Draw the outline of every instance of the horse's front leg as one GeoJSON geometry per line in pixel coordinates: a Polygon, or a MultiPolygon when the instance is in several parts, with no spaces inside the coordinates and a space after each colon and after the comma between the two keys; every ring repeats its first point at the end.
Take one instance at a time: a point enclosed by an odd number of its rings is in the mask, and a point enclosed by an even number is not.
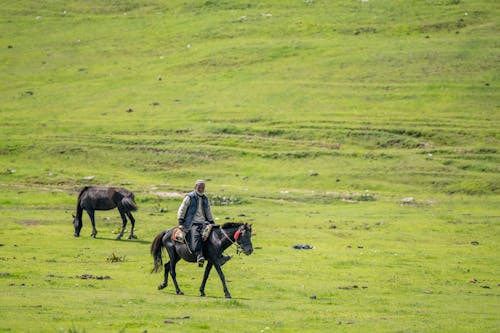
{"type": "Polygon", "coordinates": [[[97,232],[95,225],[95,212],[92,210],[87,211],[87,212],[90,218],[92,226],[92,232],[91,236],[92,238],[96,238],[97,232]]]}
{"type": "Polygon", "coordinates": [[[127,223],[126,214],[123,207],[118,207],[119,212],[122,219],[122,229],[120,233],[116,239],[119,240],[121,239],[125,231],[127,223]]]}
{"type": "Polygon", "coordinates": [[[135,224],[135,220],[131,213],[129,212],[126,213],[131,223],[131,228],[130,237],[129,235],[128,239],[137,239],[137,237],[134,233],[135,224]]]}
{"type": "Polygon", "coordinates": [[[225,277],[222,271],[220,264],[216,263],[214,263],[215,268],[218,273],[222,283],[224,292],[226,298],[232,298],[229,292],[226,284],[225,277]]]}
{"type": "Polygon", "coordinates": [[[204,291],[206,283],[213,265],[211,261],[209,261],[206,267],[204,274],[203,280],[200,286],[200,296],[202,297],[206,296],[205,292],[204,291]]]}

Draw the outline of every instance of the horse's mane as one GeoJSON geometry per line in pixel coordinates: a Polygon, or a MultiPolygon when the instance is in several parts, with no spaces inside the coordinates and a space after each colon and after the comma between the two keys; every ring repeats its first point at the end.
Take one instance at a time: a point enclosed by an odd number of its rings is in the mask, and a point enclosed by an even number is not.
{"type": "Polygon", "coordinates": [[[231,222],[226,222],[228,223],[225,223],[220,227],[224,229],[232,228],[236,228],[241,226],[245,223],[231,222]]]}

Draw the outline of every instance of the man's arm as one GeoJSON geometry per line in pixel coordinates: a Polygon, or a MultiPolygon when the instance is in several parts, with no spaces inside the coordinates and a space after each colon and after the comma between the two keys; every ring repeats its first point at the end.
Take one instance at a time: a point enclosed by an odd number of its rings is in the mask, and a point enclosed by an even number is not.
{"type": "Polygon", "coordinates": [[[180,207],[179,207],[177,216],[179,225],[180,227],[184,228],[185,218],[186,213],[190,203],[190,199],[189,196],[186,196],[183,201],[180,207]]]}

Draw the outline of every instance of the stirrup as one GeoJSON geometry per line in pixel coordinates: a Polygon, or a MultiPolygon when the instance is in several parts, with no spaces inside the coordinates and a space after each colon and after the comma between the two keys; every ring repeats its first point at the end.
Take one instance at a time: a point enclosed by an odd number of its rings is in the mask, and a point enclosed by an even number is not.
{"type": "Polygon", "coordinates": [[[204,257],[201,257],[201,256],[197,258],[197,262],[199,267],[203,267],[204,265],[204,261],[205,261],[204,257]]]}

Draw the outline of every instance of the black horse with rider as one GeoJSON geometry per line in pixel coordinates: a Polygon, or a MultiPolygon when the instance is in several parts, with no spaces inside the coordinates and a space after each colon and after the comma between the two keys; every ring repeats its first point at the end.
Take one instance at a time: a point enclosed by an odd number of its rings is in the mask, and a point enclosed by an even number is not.
{"type": "MultiPolygon", "coordinates": [[[[225,277],[221,268],[221,256],[224,250],[234,244],[246,255],[250,255],[253,251],[253,246],[251,241],[252,231],[251,225],[242,223],[227,223],[221,226],[214,225],[209,236],[202,246],[202,252],[208,263],[205,269],[203,280],[200,287],[201,296],[205,296],[205,285],[211,270],[214,266],[220,278],[226,298],[232,298],[227,288],[225,277]]],[[[152,272],[158,272],[163,267],[162,249],[165,248],[170,260],[164,266],[164,281],[157,289],[162,289],[166,287],[168,283],[168,274],[171,276],[178,296],[183,294],[178,285],[176,278],[176,265],[181,258],[189,262],[196,263],[198,258],[196,254],[192,252],[184,239],[177,239],[177,234],[180,228],[176,227],[163,231],[156,236],[151,245],[151,253],[154,259],[154,267],[152,272]]]]}

